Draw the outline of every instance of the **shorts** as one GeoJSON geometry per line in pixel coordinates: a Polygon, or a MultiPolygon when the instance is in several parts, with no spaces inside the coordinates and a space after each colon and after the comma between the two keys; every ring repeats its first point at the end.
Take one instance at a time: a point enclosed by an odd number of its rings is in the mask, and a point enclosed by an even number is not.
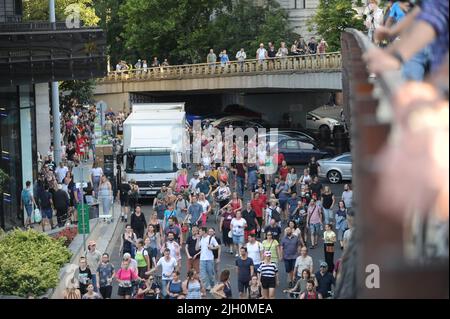
{"type": "Polygon", "coordinates": [[[121,207],[125,207],[129,205],[129,201],[128,196],[124,197],[126,196],[122,196],[121,195],[120,200],[121,207]]]}
{"type": "Polygon", "coordinates": [[[286,273],[289,273],[293,271],[295,267],[295,265],[296,259],[284,259],[285,269],[286,273]]]}
{"type": "Polygon", "coordinates": [[[320,231],[321,225],[320,223],[315,223],[317,224],[310,224],[310,226],[309,227],[312,234],[316,234],[320,231]]]}
{"type": "Polygon", "coordinates": [[[242,244],[244,244],[244,237],[243,235],[239,236],[233,235],[233,243],[237,245],[242,244]]]}
{"type": "Polygon", "coordinates": [[[238,280],[238,290],[240,293],[244,293],[245,292],[249,289],[250,281],[251,280],[245,281],[238,280]]]}
{"type": "Polygon", "coordinates": [[[286,210],[287,200],[280,200],[282,199],[279,200],[280,207],[284,212],[285,208],[286,210]]]}
{"type": "Polygon", "coordinates": [[[41,209],[42,217],[43,218],[47,218],[47,219],[51,220],[53,216],[53,211],[50,207],[49,209],[41,209]]]}
{"type": "Polygon", "coordinates": [[[254,264],[254,271],[255,273],[259,273],[259,270],[260,264],[254,264]]]}
{"type": "Polygon", "coordinates": [[[120,287],[119,285],[118,291],[118,295],[121,296],[131,296],[132,292],[132,287],[120,287]]]}
{"type": "Polygon", "coordinates": [[[263,289],[275,288],[276,286],[276,278],[274,277],[267,277],[261,276],[261,282],[263,289]]]}
{"type": "Polygon", "coordinates": [[[28,218],[29,216],[30,218],[33,211],[33,206],[31,205],[26,205],[25,208],[28,218]]]}

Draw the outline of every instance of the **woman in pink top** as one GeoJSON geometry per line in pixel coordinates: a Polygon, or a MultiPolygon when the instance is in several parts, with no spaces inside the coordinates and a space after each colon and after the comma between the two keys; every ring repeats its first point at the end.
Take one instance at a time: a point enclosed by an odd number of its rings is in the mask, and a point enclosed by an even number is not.
{"type": "Polygon", "coordinates": [[[180,192],[181,187],[184,186],[186,190],[188,187],[187,173],[186,169],[181,169],[177,178],[176,183],[176,192],[180,192]]]}
{"type": "Polygon", "coordinates": [[[118,282],[119,287],[118,290],[118,295],[122,297],[124,299],[129,299],[131,298],[132,290],[132,281],[133,281],[139,278],[137,274],[134,270],[129,267],[129,261],[124,260],[122,263],[121,269],[115,274],[115,277],[118,282]]]}

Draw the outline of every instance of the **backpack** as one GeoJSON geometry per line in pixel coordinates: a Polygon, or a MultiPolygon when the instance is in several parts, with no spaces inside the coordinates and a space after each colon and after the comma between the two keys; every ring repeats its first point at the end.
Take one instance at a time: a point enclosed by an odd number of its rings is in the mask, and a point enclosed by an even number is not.
{"type": "Polygon", "coordinates": [[[278,210],[277,209],[277,208],[274,209],[269,207],[271,210],[271,218],[275,219],[275,220],[277,223],[281,221],[281,216],[278,210]]]}
{"type": "Polygon", "coordinates": [[[22,200],[25,206],[26,205],[31,205],[32,203],[30,191],[28,189],[24,189],[22,192],[22,200]]]}

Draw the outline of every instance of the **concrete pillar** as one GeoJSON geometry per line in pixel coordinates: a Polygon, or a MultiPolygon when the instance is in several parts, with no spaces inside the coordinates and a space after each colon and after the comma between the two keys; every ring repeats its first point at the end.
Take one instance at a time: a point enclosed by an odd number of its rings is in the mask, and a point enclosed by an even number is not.
{"type": "Polygon", "coordinates": [[[49,91],[49,87],[48,83],[40,83],[35,85],[36,116],[36,125],[37,145],[37,151],[43,156],[47,155],[50,145],[52,139],[51,135],[50,124],[50,106],[49,91]]]}
{"type": "MultiPolygon", "coordinates": [[[[30,181],[33,186],[33,156],[32,147],[33,143],[32,134],[33,122],[32,124],[31,108],[33,107],[32,103],[32,97],[30,93],[31,89],[31,85],[28,84],[19,86],[20,106],[20,125],[21,147],[22,184],[25,188],[26,181],[30,181]]],[[[23,210],[24,221],[27,217],[25,210],[23,210]]]]}

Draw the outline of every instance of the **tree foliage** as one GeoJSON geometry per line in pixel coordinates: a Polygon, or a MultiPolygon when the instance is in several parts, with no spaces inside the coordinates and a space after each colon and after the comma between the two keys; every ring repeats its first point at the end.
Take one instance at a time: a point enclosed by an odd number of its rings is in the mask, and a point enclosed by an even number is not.
{"type": "Polygon", "coordinates": [[[100,18],[99,25],[102,29],[107,31],[106,36],[108,48],[108,54],[110,55],[111,61],[113,64],[124,57],[124,56],[129,54],[125,48],[125,41],[122,35],[124,28],[119,16],[119,11],[120,7],[126,0],[95,0],[94,5],[95,11],[99,18],[100,18]]]}
{"type": "Polygon", "coordinates": [[[157,56],[161,59],[167,57],[173,63],[197,63],[204,62],[209,49],[213,47],[216,51],[226,49],[233,53],[243,46],[249,52],[256,51],[259,42],[289,40],[292,36],[287,19],[287,13],[273,0],[269,0],[265,6],[256,6],[252,0],[238,0],[232,1],[210,0],[126,0],[120,7],[119,15],[124,29],[121,36],[125,44],[125,54],[122,58],[132,60],[139,58],[145,58],[149,59],[153,56],[157,56]]]}
{"type": "Polygon", "coordinates": [[[64,91],[68,91],[71,93],[65,98],[69,100],[72,99],[76,99],[80,105],[88,104],[92,102],[93,98],[93,93],[95,84],[95,80],[81,80],[63,81],[60,85],[60,90],[64,91]]]}
{"type": "MultiPolygon", "coordinates": [[[[65,21],[67,14],[65,11],[69,6],[75,4],[79,6],[80,10],[80,19],[85,26],[96,26],[99,21],[99,18],[96,14],[93,4],[94,0],[55,0],[56,21],[65,21]]],[[[23,21],[49,21],[49,0],[23,0],[23,21]]]]}
{"type": "Polygon", "coordinates": [[[315,15],[308,23],[311,30],[315,29],[319,35],[325,39],[329,45],[329,51],[340,51],[340,37],[345,28],[353,28],[363,30],[364,28],[364,23],[361,18],[357,16],[357,11],[352,8],[352,1],[344,0],[320,0],[320,2],[315,15]]]}
{"type": "Polygon", "coordinates": [[[8,295],[25,296],[29,293],[36,295],[43,295],[47,290],[56,286],[59,280],[59,272],[61,267],[70,260],[71,253],[64,245],[64,238],[57,240],[53,239],[44,233],[33,230],[24,231],[17,229],[0,236],[0,254],[2,261],[0,264],[0,295],[8,295]]]}
{"type": "Polygon", "coordinates": [[[3,193],[3,189],[4,185],[6,185],[7,182],[9,177],[8,176],[4,171],[0,169],[0,194],[3,193]]]}

